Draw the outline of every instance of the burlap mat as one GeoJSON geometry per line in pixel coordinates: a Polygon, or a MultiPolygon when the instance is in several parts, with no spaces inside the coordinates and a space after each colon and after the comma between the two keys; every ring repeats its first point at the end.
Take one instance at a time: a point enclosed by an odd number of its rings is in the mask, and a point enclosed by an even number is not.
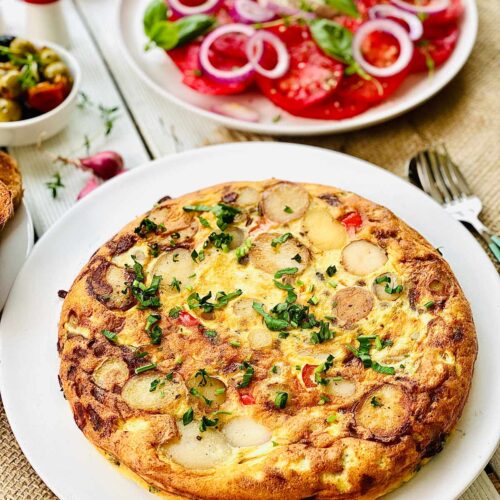
{"type": "MultiPolygon", "coordinates": [[[[310,139],[298,138],[292,142],[300,142],[333,149],[357,156],[379,165],[403,177],[407,159],[418,150],[433,142],[445,141],[454,160],[458,163],[473,189],[484,203],[483,219],[496,233],[500,233],[500,133],[500,86],[498,82],[500,71],[500,6],[497,0],[479,0],[480,25],[478,39],[472,55],[465,67],[453,81],[434,98],[414,111],[388,123],[362,131],[335,136],[310,139]]],[[[0,401],[0,499],[5,500],[52,499],[56,498],[35,473],[20,450],[12,434],[0,401]]],[[[211,143],[237,141],[262,138],[225,130],[206,141],[211,143]]]]}

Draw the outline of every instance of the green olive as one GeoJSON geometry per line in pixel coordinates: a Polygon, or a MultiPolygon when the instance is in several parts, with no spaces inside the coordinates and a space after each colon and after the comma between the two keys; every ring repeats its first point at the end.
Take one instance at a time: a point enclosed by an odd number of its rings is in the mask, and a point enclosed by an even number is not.
{"type": "Polygon", "coordinates": [[[64,76],[69,77],[70,75],[68,67],[62,62],[55,62],[50,64],[44,68],[43,73],[46,79],[51,81],[55,80],[57,76],[64,76]]]}
{"type": "Polygon", "coordinates": [[[0,122],[4,122],[17,121],[21,119],[22,115],[22,111],[21,107],[17,102],[4,98],[0,98],[0,122]]]}
{"type": "Polygon", "coordinates": [[[52,49],[47,47],[43,47],[45,48],[42,48],[39,54],[41,65],[46,66],[52,63],[57,62],[61,59],[60,58],[58,54],[52,49]]]}
{"type": "Polygon", "coordinates": [[[21,94],[22,90],[20,80],[20,72],[15,70],[10,70],[0,77],[0,92],[1,94],[10,98],[16,98],[21,94]]]}
{"type": "Polygon", "coordinates": [[[10,49],[17,55],[25,55],[29,53],[35,54],[37,51],[34,45],[30,41],[20,38],[15,38],[10,45],[10,49]]]}

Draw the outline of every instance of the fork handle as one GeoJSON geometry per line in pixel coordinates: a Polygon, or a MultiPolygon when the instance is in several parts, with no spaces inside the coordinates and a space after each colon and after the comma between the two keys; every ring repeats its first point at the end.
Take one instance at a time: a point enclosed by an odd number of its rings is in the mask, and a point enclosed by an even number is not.
{"type": "Polygon", "coordinates": [[[472,225],[477,232],[483,239],[495,257],[496,261],[500,263],[500,237],[493,234],[491,230],[480,221],[478,217],[470,217],[468,218],[461,218],[461,220],[467,222],[472,225]]]}
{"type": "Polygon", "coordinates": [[[489,235],[489,240],[488,245],[491,251],[494,255],[498,263],[499,261],[500,263],[500,237],[495,235],[489,235]]]}

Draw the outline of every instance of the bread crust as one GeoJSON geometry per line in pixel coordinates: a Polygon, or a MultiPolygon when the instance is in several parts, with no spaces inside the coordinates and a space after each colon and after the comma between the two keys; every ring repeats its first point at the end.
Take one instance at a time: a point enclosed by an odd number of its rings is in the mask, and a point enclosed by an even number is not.
{"type": "Polygon", "coordinates": [[[8,220],[13,216],[14,212],[14,207],[11,194],[9,190],[5,184],[0,181],[0,231],[4,227],[8,220]]]}
{"type": "Polygon", "coordinates": [[[23,193],[22,178],[16,161],[8,154],[0,151],[0,182],[3,182],[10,191],[14,208],[15,211],[22,201],[23,193]]]}
{"type": "MultiPolygon", "coordinates": [[[[440,450],[461,415],[470,387],[478,347],[470,307],[447,262],[426,240],[387,209],[354,194],[336,188],[313,184],[299,184],[309,196],[309,206],[324,209],[337,221],[354,212],[361,214],[362,226],[346,228],[347,241],[366,239],[387,254],[387,263],[365,276],[351,274],[342,267],[342,248],[324,249],[330,240],[322,239],[320,251],[302,230],[302,216],[280,224],[268,219],[259,202],[239,212],[233,222],[251,242],[263,233],[290,233],[312,255],[300,277],[284,275],[279,282],[293,286],[301,305],[314,297],[309,309],[319,318],[328,318],[334,337],[315,344],[309,334],[319,328],[290,330],[287,338],[280,338],[277,331],[269,330],[255,311],[232,308],[238,298],[211,312],[187,308],[189,294],[243,289],[242,297],[261,301],[269,312],[279,294],[283,303],[287,292],[273,284],[274,275],[254,264],[261,254],[236,258],[233,251],[206,244],[204,261],[198,255],[212,232],[219,233],[213,212],[184,212],[184,206],[228,203],[238,207],[238,194],[253,188],[259,195],[282,181],[224,183],[158,204],[151,211],[130,223],[97,251],[80,272],[64,300],[59,326],[60,381],[77,424],[88,439],[154,487],[175,498],[204,499],[299,499],[313,496],[318,499],[377,498],[410,479],[419,467],[440,450]],[[215,434],[223,441],[225,424],[238,416],[246,416],[268,429],[273,438],[266,443],[243,448],[220,441],[225,457],[211,468],[181,466],[172,453],[172,444],[184,442],[182,416],[192,407],[197,426],[202,415],[218,419],[217,430],[199,431],[199,442],[215,434]],[[165,273],[159,294],[161,307],[141,309],[129,286],[121,296],[110,269],[120,268],[128,284],[135,278],[131,254],[142,264],[147,286],[155,273],[165,273]],[[224,401],[212,407],[185,387],[201,367],[225,385],[224,401]],[[397,275],[403,288],[396,301],[384,301],[371,294],[376,277],[388,272],[397,275]],[[371,360],[395,370],[390,375],[366,366],[355,354],[360,345],[358,335],[375,335],[384,345],[370,348],[371,360]],[[132,385],[147,375],[155,376],[168,394],[157,400],[153,391],[137,407],[132,385]],[[361,314],[344,313],[349,321],[336,321],[335,295],[352,286],[353,307],[362,307],[361,314]],[[329,353],[335,357],[324,372],[328,385],[305,383],[303,375],[306,365],[320,365],[329,353]],[[164,256],[160,267],[157,255],[169,254],[175,260],[175,252],[184,276],[177,292],[164,256]],[[155,345],[145,327],[150,314],[158,314],[163,338],[155,345]],[[196,319],[174,318],[169,310],[180,305],[196,319]],[[249,384],[241,389],[246,360],[254,370],[249,384]],[[285,407],[278,408],[273,399],[279,391],[289,394],[285,407]],[[249,332],[263,332],[273,337],[268,345],[261,333],[257,349],[249,332]],[[183,250],[198,251],[192,262],[183,261],[183,250]],[[137,376],[136,369],[154,362],[157,367],[137,376]],[[145,232],[144,217],[162,228],[145,232]],[[113,363],[104,384],[100,380],[108,364],[113,363]],[[105,330],[116,335],[115,343],[101,333],[105,330]],[[253,404],[245,404],[241,395],[251,396],[253,404]],[[335,274],[325,271],[335,264],[335,274]],[[218,409],[232,414],[214,414],[218,409]]],[[[276,203],[267,202],[277,216],[276,203]]],[[[276,258],[284,258],[277,244],[276,258]]]]}

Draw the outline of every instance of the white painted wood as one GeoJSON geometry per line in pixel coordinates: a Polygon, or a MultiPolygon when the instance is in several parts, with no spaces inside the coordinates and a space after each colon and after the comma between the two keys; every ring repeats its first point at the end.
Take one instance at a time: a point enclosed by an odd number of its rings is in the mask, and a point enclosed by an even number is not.
{"type": "Polygon", "coordinates": [[[115,28],[115,19],[117,14],[115,1],[92,0],[75,0],[77,5],[86,21],[88,29],[92,32],[96,41],[100,48],[105,59],[115,78],[116,83],[126,100],[140,130],[154,157],[162,156],[167,154],[200,146],[213,132],[217,127],[214,122],[200,117],[166,101],[163,97],[159,96],[137,77],[123,56],[116,42],[117,36],[115,28]]]}
{"type": "MultiPolygon", "coordinates": [[[[93,144],[92,150],[97,151],[105,149],[116,150],[124,156],[127,167],[132,167],[143,163],[148,160],[148,154],[116,88],[101,58],[76,9],[70,0],[64,0],[64,10],[70,30],[71,45],[70,50],[81,65],[83,74],[82,89],[94,101],[109,106],[119,105],[121,111],[112,133],[105,141],[102,132],[103,126],[97,111],[88,110],[78,110],[68,128],[60,134],[44,143],[43,148],[48,152],[70,156],[86,155],[83,146],[84,134],[101,136],[93,144]]],[[[81,190],[89,175],[70,167],[57,167],[53,165],[50,158],[35,146],[10,148],[10,152],[18,161],[22,170],[25,189],[25,199],[33,218],[36,231],[39,237],[71,206],[75,203],[77,193],[81,190]],[[50,193],[45,184],[57,169],[61,172],[65,186],[56,200],[52,199],[50,193]]],[[[23,35],[23,3],[16,0],[4,0],[1,4],[3,16],[7,26],[6,31],[23,35]]]]}

